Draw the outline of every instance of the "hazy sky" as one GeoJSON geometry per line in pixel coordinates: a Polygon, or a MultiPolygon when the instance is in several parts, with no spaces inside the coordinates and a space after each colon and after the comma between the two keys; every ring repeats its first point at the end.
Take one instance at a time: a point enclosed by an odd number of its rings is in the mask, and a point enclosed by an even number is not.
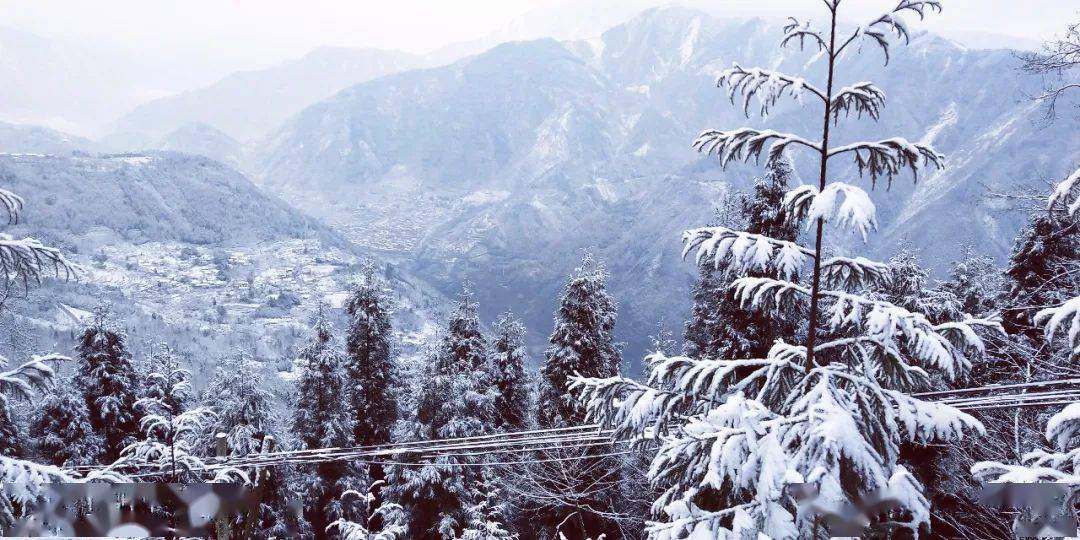
{"type": "MultiPolygon", "coordinates": [[[[319,45],[364,46],[425,52],[447,44],[482,38],[512,23],[528,32],[560,32],[569,34],[589,28],[588,23],[602,25],[651,5],[670,3],[653,0],[341,0],[169,0],[0,0],[0,24],[48,36],[110,44],[146,51],[187,51],[195,55],[214,54],[224,62],[260,65],[299,55],[319,45]]],[[[980,31],[1041,40],[1059,31],[1080,12],[1080,0],[944,0],[945,13],[928,22],[926,28],[943,33],[980,31]]],[[[777,15],[792,10],[819,10],[819,0],[686,0],[682,2],[715,13],[777,15]]],[[[897,0],[847,0],[847,9],[855,20],[897,0]]]]}

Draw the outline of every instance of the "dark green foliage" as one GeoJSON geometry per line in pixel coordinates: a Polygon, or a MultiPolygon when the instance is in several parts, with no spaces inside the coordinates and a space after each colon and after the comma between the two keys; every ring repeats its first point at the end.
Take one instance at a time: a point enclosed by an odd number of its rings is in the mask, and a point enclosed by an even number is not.
{"type": "Polygon", "coordinates": [[[347,311],[351,318],[346,344],[345,372],[348,383],[347,393],[355,417],[354,438],[358,445],[382,444],[389,441],[391,429],[396,419],[396,404],[392,391],[394,368],[391,345],[393,336],[390,318],[389,299],[370,268],[366,274],[364,283],[357,288],[347,305],[347,311]]]}
{"type": "MultiPolygon", "coordinates": [[[[476,304],[469,293],[465,292],[449,319],[445,333],[432,351],[410,435],[413,439],[424,440],[475,436],[493,432],[492,393],[485,385],[488,360],[486,342],[481,332],[476,304]]],[[[449,455],[428,460],[423,466],[396,466],[390,468],[388,477],[392,499],[404,506],[408,520],[409,538],[453,538],[459,535],[468,522],[467,510],[473,503],[474,489],[479,473],[475,467],[453,465],[476,462],[477,457],[449,455]]]]}
{"type": "MultiPolygon", "coordinates": [[[[684,352],[688,357],[725,359],[764,358],[777,337],[794,335],[796,327],[793,317],[781,319],[768,318],[759,312],[743,309],[735,299],[729,285],[738,276],[726,275],[708,263],[700,265],[699,280],[694,286],[692,316],[686,327],[684,352]]],[[[780,240],[795,241],[798,235],[798,224],[796,220],[788,220],[782,203],[793,174],[790,162],[781,159],[766,171],[766,175],[755,183],[754,196],[742,200],[738,221],[745,222],[744,231],[780,240]]]]}
{"type": "Polygon", "coordinates": [[[581,424],[584,420],[584,409],[566,390],[570,378],[576,374],[587,377],[610,377],[619,374],[621,359],[619,348],[612,339],[617,315],[615,302],[606,290],[607,275],[603,266],[586,254],[581,266],[574,271],[566,285],[555,318],[555,327],[550,337],[542,367],[538,411],[538,423],[544,427],[558,427],[581,424]]]}
{"type": "Polygon", "coordinates": [[[98,464],[103,448],[103,441],[94,431],[90,423],[84,400],[69,383],[61,383],[41,401],[38,407],[38,413],[30,425],[30,434],[36,444],[36,453],[46,463],[63,467],[98,464]]]}
{"type": "MultiPolygon", "coordinates": [[[[313,327],[312,341],[299,353],[303,371],[297,385],[298,397],[291,426],[292,431],[302,448],[309,449],[352,446],[353,442],[353,428],[354,418],[346,392],[346,382],[342,366],[343,356],[337,349],[333,341],[332,329],[320,310],[313,327]]],[[[343,462],[318,463],[304,478],[304,504],[305,516],[314,531],[322,531],[339,516],[337,505],[347,480],[348,464],[343,462]]]]}
{"type": "Polygon", "coordinates": [[[525,336],[525,327],[512,313],[504,313],[495,324],[495,334],[492,350],[489,376],[491,385],[497,392],[494,403],[495,418],[493,428],[498,431],[515,431],[525,429],[528,424],[531,403],[530,382],[525,370],[526,354],[524,342],[525,336]]]}
{"type": "Polygon", "coordinates": [[[125,338],[123,334],[106,326],[104,317],[100,312],[94,323],[83,332],[76,347],[79,357],[75,383],[82,391],[89,416],[90,426],[104,441],[103,459],[113,462],[128,444],[135,442],[139,434],[139,416],[135,407],[137,385],[129,354],[125,347],[125,338]]]}

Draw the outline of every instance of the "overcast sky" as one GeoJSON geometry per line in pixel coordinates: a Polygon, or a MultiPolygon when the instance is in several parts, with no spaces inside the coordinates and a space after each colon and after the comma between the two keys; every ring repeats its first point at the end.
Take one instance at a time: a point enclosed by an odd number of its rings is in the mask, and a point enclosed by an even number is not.
{"type": "MultiPolygon", "coordinates": [[[[162,1],[140,0],[0,0],[0,24],[47,36],[112,44],[145,51],[184,50],[196,54],[212,53],[240,64],[261,65],[300,55],[314,47],[324,45],[391,48],[423,53],[451,43],[479,39],[513,23],[529,32],[573,33],[613,18],[618,19],[647,6],[671,3],[652,0],[403,0],[180,0],[162,1]]],[[[945,13],[930,20],[925,27],[942,33],[979,31],[1042,40],[1061,30],[1067,21],[1078,19],[1080,0],[944,0],[945,13]]],[[[714,13],[777,15],[792,10],[818,11],[820,0],[686,0],[682,3],[704,8],[714,13]]],[[[847,12],[856,20],[897,0],[847,0],[847,12]]]]}

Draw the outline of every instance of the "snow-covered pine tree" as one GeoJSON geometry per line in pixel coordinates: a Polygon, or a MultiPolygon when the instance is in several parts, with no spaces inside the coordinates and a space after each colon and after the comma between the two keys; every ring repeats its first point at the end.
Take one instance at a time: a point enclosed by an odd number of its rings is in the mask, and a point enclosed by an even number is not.
{"type": "MultiPolygon", "coordinates": [[[[691,315],[684,328],[682,350],[685,355],[698,358],[713,355],[723,345],[715,340],[720,334],[721,305],[728,293],[730,276],[725,276],[722,270],[713,265],[698,265],[698,279],[692,285],[691,293],[692,303],[691,315]]],[[[746,193],[724,192],[714,211],[714,218],[707,223],[708,226],[721,226],[735,230],[744,230],[746,226],[746,218],[742,211],[746,205],[746,193]]]]}
{"type": "Polygon", "coordinates": [[[152,352],[147,360],[141,397],[144,409],[148,414],[179,415],[185,411],[191,398],[191,371],[183,367],[175,352],[166,344],[158,344],[152,348],[152,352]]]}
{"type": "Polygon", "coordinates": [[[262,451],[264,438],[273,434],[277,421],[272,408],[273,397],[267,388],[261,368],[251,355],[243,350],[221,359],[207,388],[203,391],[202,404],[215,412],[214,421],[204,433],[203,447],[208,455],[215,452],[215,436],[219,433],[225,433],[229,457],[238,457],[262,451]]]}
{"type": "MultiPolygon", "coordinates": [[[[613,336],[617,315],[616,303],[606,290],[607,273],[603,265],[586,252],[581,264],[569,277],[555,315],[555,324],[542,366],[537,411],[538,425],[551,428],[576,426],[584,423],[586,411],[569,392],[568,384],[575,374],[591,377],[614,377],[620,372],[621,354],[613,336]]],[[[606,455],[611,448],[566,446],[538,452],[534,461],[515,482],[514,489],[520,496],[530,524],[542,531],[545,538],[558,538],[561,534],[571,538],[586,538],[615,533],[619,525],[611,518],[620,517],[623,510],[620,497],[621,467],[619,460],[606,455]]]]}
{"type": "Polygon", "coordinates": [[[75,382],[83,394],[91,425],[104,441],[104,459],[111,462],[119,458],[122,450],[139,438],[139,414],[135,406],[138,386],[123,332],[112,325],[105,310],[98,308],[91,323],[79,337],[77,348],[78,360],[75,382]]]}
{"type": "MultiPolygon", "coordinates": [[[[392,429],[397,419],[398,404],[393,391],[396,367],[393,357],[393,331],[391,321],[391,300],[382,282],[376,275],[374,264],[369,261],[364,264],[362,280],[345,306],[350,319],[346,344],[345,370],[348,400],[355,419],[352,437],[356,445],[366,446],[390,443],[392,429]]],[[[380,492],[385,476],[384,468],[378,464],[372,464],[367,468],[377,506],[381,505],[380,492]]],[[[380,516],[376,514],[374,526],[378,529],[380,516]]]]}
{"type": "MultiPolygon", "coordinates": [[[[298,354],[302,372],[297,382],[297,399],[291,423],[291,429],[301,449],[311,449],[352,446],[355,420],[348,395],[343,363],[343,354],[334,339],[332,327],[321,307],[313,321],[311,341],[298,354]]],[[[304,474],[303,497],[306,517],[314,531],[324,531],[329,524],[342,517],[339,500],[343,492],[348,489],[350,466],[343,462],[319,463],[304,474]]]]}
{"type": "MultiPolygon", "coordinates": [[[[200,444],[204,455],[214,455],[216,451],[217,434],[225,434],[226,456],[237,457],[274,451],[273,442],[277,440],[279,420],[273,408],[273,397],[266,380],[263,367],[249,352],[238,350],[231,355],[221,358],[211,380],[201,396],[201,405],[214,411],[213,420],[203,432],[200,444]]],[[[283,487],[286,467],[243,468],[249,480],[263,492],[262,503],[256,511],[237,516],[231,523],[233,530],[259,538],[272,538],[271,531],[307,530],[307,522],[290,507],[290,492],[283,487]]]]}
{"type": "Polygon", "coordinates": [[[961,312],[979,315],[991,313],[998,307],[1003,286],[1002,272],[992,257],[979,253],[971,244],[961,248],[962,258],[953,262],[948,279],[942,284],[943,289],[953,294],[959,302],[961,312]]]}
{"type": "Polygon", "coordinates": [[[29,433],[36,446],[36,453],[43,462],[60,467],[98,464],[104,449],[104,442],[90,424],[89,417],[83,397],[72,384],[64,381],[49,389],[38,407],[38,411],[29,428],[29,433]]]}
{"type": "Polygon", "coordinates": [[[767,155],[767,162],[776,162],[788,149],[806,148],[819,158],[818,184],[795,187],[783,199],[788,215],[815,230],[813,247],[719,226],[687,231],[684,251],[697,249],[699,263],[720,265],[734,272],[762,271],[776,277],[741,277],[733,283],[735,295],[743,305],[777,315],[805,315],[809,331],[804,346],[778,339],[762,359],[707,359],[650,355],[651,376],[645,384],[621,378],[576,378],[573,387],[589,410],[589,419],[616,427],[622,435],[654,440],[660,445],[649,474],[664,494],[655,502],[651,535],[660,539],[692,537],[735,538],[759,534],[782,538],[816,538],[830,535],[822,514],[837,514],[874,494],[888,494],[900,503],[893,511],[871,516],[870,534],[889,535],[902,528],[916,532],[928,525],[930,509],[918,482],[898,459],[901,445],[959,438],[966,431],[983,431],[977,420],[949,406],[917,400],[906,391],[928,384],[932,368],[949,380],[962,374],[984,345],[975,328],[999,329],[995,321],[971,319],[934,324],[924,316],[867,294],[888,279],[887,265],[860,258],[822,256],[825,221],[865,235],[876,226],[875,208],[865,190],[830,179],[829,164],[848,156],[873,180],[943,164],[943,158],[928,146],[895,138],[830,146],[831,129],[850,114],[878,119],[886,94],[869,81],[839,87],[839,65],[865,41],[881,46],[888,60],[891,32],[906,40],[909,29],[901,16],[940,9],[939,1],[900,0],[891,11],[845,34],[837,25],[843,0],[825,0],[829,28],[823,32],[792,19],[780,44],[812,44],[828,73],[825,86],[766,69],[733,66],[718,78],[734,102],[738,95],[747,114],[755,98],[765,114],[785,95],[822,108],[820,140],[755,128],[704,131],[694,144],[701,152],[718,154],[722,164],[767,155]],[[811,508],[797,514],[792,485],[816,495],[811,508]],[[789,281],[811,268],[809,287],[789,281]],[[701,496],[729,487],[727,501],[701,496]]]}
{"type": "MultiPolygon", "coordinates": [[[[465,289],[449,319],[437,346],[433,349],[410,435],[415,440],[427,440],[477,436],[492,432],[493,415],[492,406],[493,395],[483,386],[488,359],[486,343],[481,331],[476,302],[469,291],[465,289]]],[[[388,475],[390,496],[407,510],[409,537],[440,537],[446,539],[458,537],[468,522],[466,511],[473,503],[473,487],[478,476],[477,457],[449,454],[426,459],[415,465],[397,465],[390,468],[388,475]]]]}
{"type": "Polygon", "coordinates": [[[619,348],[612,338],[618,312],[615,302],[606,290],[607,273],[603,265],[586,252],[580,266],[574,270],[565,286],[555,317],[555,324],[541,369],[541,377],[538,401],[538,424],[544,427],[561,427],[578,425],[584,421],[585,409],[566,391],[571,378],[575,373],[587,377],[612,377],[619,373],[621,356],[619,348]]]}
{"type": "Polygon", "coordinates": [[[459,537],[463,540],[486,540],[515,539],[519,536],[511,532],[508,527],[508,506],[506,498],[503,492],[502,482],[491,469],[484,469],[473,488],[473,496],[474,504],[465,511],[469,521],[459,537]]]}
{"type": "Polygon", "coordinates": [[[526,356],[524,324],[510,312],[505,312],[495,323],[489,374],[490,385],[498,392],[494,402],[495,417],[493,426],[496,431],[517,431],[525,429],[530,423],[531,401],[530,380],[525,371],[526,356]]]}
{"type": "MultiPolygon", "coordinates": [[[[206,462],[197,454],[198,444],[207,426],[213,423],[216,414],[208,407],[197,407],[179,414],[171,414],[164,403],[145,403],[146,410],[166,411],[166,414],[149,413],[141,417],[140,424],[144,438],[127,446],[121,453],[121,466],[128,465],[138,466],[141,471],[160,474],[159,479],[173,483],[188,483],[202,481],[206,476],[206,462]]],[[[238,468],[225,467],[215,470],[214,482],[248,482],[248,476],[238,468]]],[[[154,401],[152,397],[146,400],[154,401]]]]}
{"type": "MultiPolygon", "coordinates": [[[[742,275],[731,275],[715,265],[702,265],[699,269],[699,281],[694,285],[692,317],[686,326],[684,351],[687,356],[699,358],[746,358],[763,356],[777,336],[792,335],[795,330],[794,321],[769,319],[744,308],[733,295],[729,282],[742,275]]],[[[795,241],[798,235],[798,228],[794,220],[786,219],[782,202],[794,175],[790,161],[784,157],[767,166],[765,177],[756,180],[753,197],[741,197],[738,222],[744,225],[747,232],[786,241],[795,241]]],[[[745,274],[762,278],[762,272],[750,270],[745,274]]]]}

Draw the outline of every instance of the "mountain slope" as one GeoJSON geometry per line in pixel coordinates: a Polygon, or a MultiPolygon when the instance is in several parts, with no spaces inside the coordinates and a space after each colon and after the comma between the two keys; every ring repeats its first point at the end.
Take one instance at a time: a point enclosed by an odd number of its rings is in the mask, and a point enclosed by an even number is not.
{"type": "Polygon", "coordinates": [[[162,150],[179,152],[208,157],[234,168],[239,168],[242,157],[242,149],[240,143],[231,137],[209,125],[200,123],[195,123],[181,126],[161,139],[157,145],[158,149],[162,150]]]}
{"type": "Polygon", "coordinates": [[[369,49],[319,48],[299,59],[264,69],[234,73],[209,86],[152,101],[139,106],[116,121],[111,139],[129,144],[156,139],[187,124],[196,123],[208,124],[241,141],[263,134],[306,106],[327,97],[348,86],[420,65],[418,58],[401,52],[369,49]]]}
{"type": "Polygon", "coordinates": [[[167,152],[94,156],[0,155],[0,180],[5,188],[26,197],[33,210],[13,230],[13,234],[26,234],[77,242],[90,239],[94,245],[111,242],[129,242],[134,243],[172,241],[196,244],[239,245],[285,238],[319,238],[330,243],[340,243],[326,227],[292,209],[283,201],[263,193],[240,173],[207,158],[167,152]]]}
{"type": "MultiPolygon", "coordinates": [[[[435,279],[449,292],[463,279],[485,284],[476,291],[489,316],[508,307],[525,312],[536,344],[547,330],[556,290],[586,247],[608,260],[616,296],[622,303],[620,332],[635,357],[658,319],[681,321],[693,268],[677,261],[679,230],[706,222],[721,192],[747,189],[761,168],[744,164],[720,172],[715,159],[697,156],[688,146],[701,129],[752,126],[815,135],[821,121],[789,101],[781,103],[767,119],[747,118],[715,86],[715,74],[735,62],[819,78],[823,66],[810,51],[776,50],[783,21],[718,19],[687,8],[652,9],[592,40],[562,43],[547,40],[507,44],[447,67],[407,72],[355,86],[304,110],[258,146],[260,182],[337,225],[355,241],[413,258],[416,273],[435,279]]],[[[918,34],[909,46],[895,48],[889,68],[875,49],[846,60],[839,85],[870,79],[886,90],[889,102],[879,124],[853,118],[840,120],[836,143],[897,136],[932,142],[949,157],[949,168],[913,184],[908,176],[877,185],[872,193],[885,234],[871,241],[870,252],[885,258],[906,238],[923,247],[923,260],[938,270],[946,269],[959,243],[971,242],[1002,258],[1024,216],[1001,210],[984,196],[988,187],[1004,192],[1064,174],[1080,156],[1075,120],[1064,119],[1046,128],[1037,125],[1040,112],[1021,97],[1034,91],[1040,82],[1018,72],[1016,58],[1007,50],[970,50],[934,35],[918,34]]],[[[831,234],[832,251],[866,250],[853,235],[831,234]]],[[[811,178],[815,171],[814,156],[795,152],[796,172],[811,178]]],[[[833,169],[837,179],[855,176],[849,165],[833,169]]]]}
{"type": "Polygon", "coordinates": [[[42,154],[52,154],[65,155],[77,151],[91,152],[100,150],[100,145],[94,141],[47,128],[33,125],[25,125],[0,122],[0,152],[7,153],[42,154]]]}

